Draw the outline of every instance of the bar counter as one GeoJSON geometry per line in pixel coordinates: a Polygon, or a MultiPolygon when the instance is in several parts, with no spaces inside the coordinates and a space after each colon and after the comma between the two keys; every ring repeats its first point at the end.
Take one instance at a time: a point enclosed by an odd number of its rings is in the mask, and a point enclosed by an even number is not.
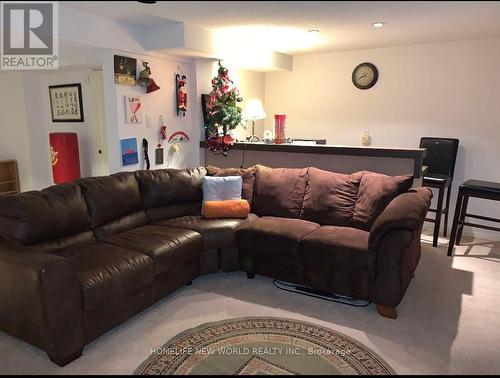
{"type": "Polygon", "coordinates": [[[277,144],[272,144],[255,142],[251,143],[238,142],[233,145],[227,156],[217,155],[208,150],[205,141],[201,141],[199,147],[205,151],[200,154],[205,157],[205,164],[215,165],[223,168],[230,167],[251,166],[257,164],[261,164],[273,167],[301,168],[302,167],[313,166],[318,168],[341,173],[351,173],[362,170],[367,170],[391,175],[414,174],[416,179],[421,179],[423,166],[422,165],[426,150],[419,148],[397,148],[327,145],[277,144]]]}

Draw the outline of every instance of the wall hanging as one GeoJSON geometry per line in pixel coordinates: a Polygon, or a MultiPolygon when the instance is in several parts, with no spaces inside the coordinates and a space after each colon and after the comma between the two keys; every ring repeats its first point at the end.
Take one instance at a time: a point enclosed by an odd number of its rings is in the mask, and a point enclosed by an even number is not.
{"type": "Polygon", "coordinates": [[[237,104],[243,101],[239,91],[234,85],[233,81],[229,77],[227,68],[223,66],[219,60],[219,66],[217,76],[212,79],[212,90],[210,94],[210,98],[208,110],[209,121],[205,127],[207,136],[207,143],[209,150],[217,154],[221,154],[226,156],[234,141],[229,132],[239,126],[245,127],[242,117],[242,108],[237,104]]]}
{"type": "Polygon", "coordinates": [[[150,93],[160,89],[160,88],[150,76],[151,74],[151,70],[149,66],[149,62],[142,62],[144,69],[140,72],[138,81],[137,82],[138,85],[146,88],[146,93],[150,93]]]}
{"type": "Polygon", "coordinates": [[[128,57],[118,55],[114,55],[114,68],[115,84],[121,84],[134,86],[136,85],[137,63],[136,59],[128,57]]]}
{"type": "Polygon", "coordinates": [[[149,170],[150,168],[150,161],[148,151],[148,141],[144,138],[143,137],[142,143],[142,147],[144,160],[146,164],[146,170],[149,170]]]}
{"type": "Polygon", "coordinates": [[[158,142],[157,147],[155,151],[155,163],[156,165],[163,164],[164,158],[163,159],[164,153],[162,146],[163,142],[167,139],[166,130],[166,125],[165,127],[163,116],[159,115],[159,125],[158,142]]]}
{"type": "Polygon", "coordinates": [[[142,100],[140,96],[125,96],[126,121],[126,123],[142,123],[142,100]]]}
{"type": "Polygon", "coordinates": [[[165,140],[167,139],[166,132],[166,126],[164,122],[164,119],[162,115],[160,115],[159,118],[159,127],[158,142],[157,147],[160,148],[165,140]]]}
{"type": "Polygon", "coordinates": [[[79,155],[78,138],[76,133],[60,133],[49,133],[49,139],[50,147],[53,178],[55,184],[59,184],[72,181],[80,178],[81,176],[79,155]]]}
{"type": "Polygon", "coordinates": [[[164,163],[164,149],[162,148],[157,148],[155,151],[155,163],[156,165],[160,165],[164,163]]]}
{"type": "Polygon", "coordinates": [[[122,162],[123,166],[133,165],[138,163],[138,155],[137,142],[136,138],[129,138],[127,139],[121,139],[120,142],[121,148],[122,162]]]}
{"type": "Polygon", "coordinates": [[[168,143],[172,143],[187,142],[191,139],[190,138],[185,132],[181,131],[178,131],[174,133],[168,138],[168,143]]]}
{"type": "Polygon", "coordinates": [[[80,83],[50,86],[49,87],[49,93],[51,110],[52,122],[84,122],[83,107],[81,85],[80,83]]]}
{"type": "Polygon", "coordinates": [[[177,105],[177,115],[180,116],[185,117],[187,110],[187,79],[186,75],[177,73],[176,76],[176,83],[177,105]]]}

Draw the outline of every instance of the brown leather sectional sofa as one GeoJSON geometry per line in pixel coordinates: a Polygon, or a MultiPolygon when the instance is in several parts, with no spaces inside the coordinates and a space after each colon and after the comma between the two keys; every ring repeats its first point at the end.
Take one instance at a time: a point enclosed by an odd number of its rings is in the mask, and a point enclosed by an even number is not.
{"type": "Polygon", "coordinates": [[[251,279],[255,273],[375,302],[383,315],[393,317],[411,279],[420,256],[420,232],[431,198],[430,190],[423,188],[408,190],[413,178],[392,178],[367,172],[344,175],[313,169],[275,169],[259,166],[247,169],[219,169],[214,167],[179,170],[174,169],[120,173],[104,177],[88,178],[38,191],[0,198],[0,329],[46,351],[52,361],[61,366],[79,357],[86,344],[201,275],[214,272],[244,270],[251,279]],[[251,203],[252,213],[247,219],[203,219],[200,213],[202,198],[202,179],[206,175],[243,175],[243,196],[251,203]]]}

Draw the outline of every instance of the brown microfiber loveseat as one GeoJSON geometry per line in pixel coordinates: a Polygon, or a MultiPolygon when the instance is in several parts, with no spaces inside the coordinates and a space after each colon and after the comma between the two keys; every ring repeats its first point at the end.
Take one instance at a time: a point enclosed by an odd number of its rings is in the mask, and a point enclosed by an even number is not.
{"type": "Polygon", "coordinates": [[[431,196],[428,188],[407,191],[411,178],[395,183],[390,178],[365,172],[348,175],[339,175],[310,168],[297,170],[277,169],[258,166],[244,170],[236,169],[201,168],[180,170],[173,169],[120,173],[104,177],[88,178],[38,191],[0,198],[0,329],[46,351],[52,361],[62,366],[79,357],[86,344],[202,274],[243,269],[251,277],[256,273],[374,301],[385,315],[395,315],[389,311],[401,301],[420,256],[419,235],[431,196]],[[207,175],[243,175],[243,195],[251,204],[253,213],[246,219],[205,219],[200,215],[203,177],[207,175]],[[374,202],[359,195],[365,190],[377,189],[382,193],[392,185],[392,193],[374,202]],[[318,173],[328,180],[318,179],[318,173]]]}

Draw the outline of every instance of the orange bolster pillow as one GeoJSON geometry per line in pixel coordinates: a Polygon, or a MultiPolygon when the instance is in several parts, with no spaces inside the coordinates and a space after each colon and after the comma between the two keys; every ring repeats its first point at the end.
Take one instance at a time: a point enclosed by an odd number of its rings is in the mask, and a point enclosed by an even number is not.
{"type": "Polygon", "coordinates": [[[226,200],[222,201],[206,201],[203,206],[203,214],[204,218],[244,218],[248,217],[250,210],[249,204],[247,200],[226,200]]]}

